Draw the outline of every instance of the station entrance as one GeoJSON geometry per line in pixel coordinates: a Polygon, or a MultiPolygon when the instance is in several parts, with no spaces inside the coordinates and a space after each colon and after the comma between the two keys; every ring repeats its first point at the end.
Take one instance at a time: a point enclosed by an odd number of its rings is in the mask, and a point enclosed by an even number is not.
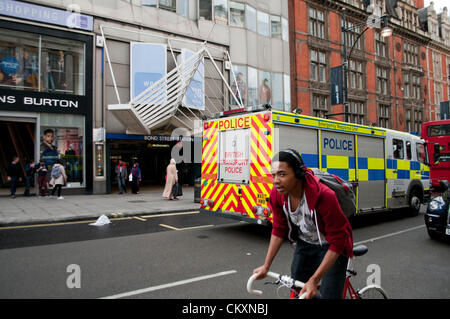
{"type": "MultiPolygon", "coordinates": [[[[171,141],[157,142],[145,140],[113,139],[107,139],[107,145],[109,156],[109,180],[110,192],[115,193],[118,189],[115,170],[120,160],[124,162],[127,168],[129,174],[135,162],[139,163],[142,177],[141,186],[145,186],[154,187],[159,186],[163,188],[165,184],[166,169],[172,156],[172,149],[178,154],[183,154],[182,143],[177,141],[171,141]]],[[[194,164],[181,162],[177,164],[179,182],[183,185],[194,185],[195,173],[194,164]]],[[[191,147],[190,143],[186,143],[191,147]]]]}

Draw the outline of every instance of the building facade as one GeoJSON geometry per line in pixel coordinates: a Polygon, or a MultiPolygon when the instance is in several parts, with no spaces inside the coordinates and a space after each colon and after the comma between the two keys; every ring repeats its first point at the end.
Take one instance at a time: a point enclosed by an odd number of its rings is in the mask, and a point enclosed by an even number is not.
{"type": "Polygon", "coordinates": [[[340,1],[291,1],[290,11],[293,34],[291,49],[291,66],[294,85],[292,99],[293,107],[301,108],[303,113],[309,115],[344,120],[346,112],[349,122],[383,127],[410,132],[420,132],[421,123],[439,118],[440,103],[448,100],[449,83],[448,78],[449,65],[448,14],[446,9],[437,15],[432,4],[425,9],[423,1],[360,1],[356,0],[340,1]],[[341,103],[332,106],[330,92],[330,73],[332,68],[343,65],[344,33],[346,37],[346,44],[348,63],[348,76],[347,87],[349,107],[347,112],[341,103]],[[386,13],[389,17],[389,24],[393,29],[393,35],[384,38],[381,35],[381,25],[368,25],[369,17],[380,17],[386,13]],[[344,25],[347,32],[341,31],[344,25]]]}
{"type": "Polygon", "coordinates": [[[41,157],[50,169],[58,158],[63,161],[68,177],[66,187],[69,193],[93,192],[93,155],[92,148],[93,94],[92,85],[93,71],[93,17],[79,14],[79,21],[74,21],[70,11],[14,1],[0,1],[0,70],[0,128],[2,137],[0,142],[2,185],[7,184],[6,168],[14,155],[18,155],[23,169],[27,160],[38,162],[41,157]],[[67,21],[72,21],[69,28],[67,21]]]}
{"type": "MultiPolygon", "coordinates": [[[[66,166],[73,164],[69,160],[75,150],[78,184],[69,184],[75,190],[90,193],[107,193],[116,191],[115,167],[120,159],[130,167],[137,161],[141,167],[143,184],[160,185],[164,183],[165,169],[177,146],[188,159],[177,165],[182,183],[193,184],[195,178],[200,176],[200,163],[198,154],[201,150],[201,139],[177,133],[185,123],[175,116],[146,131],[127,126],[127,121],[110,110],[109,105],[129,103],[136,94],[136,87],[143,89],[151,85],[152,81],[139,80],[139,67],[150,73],[159,67],[168,74],[177,67],[185,51],[195,52],[206,41],[211,49],[211,57],[204,58],[204,70],[200,80],[203,84],[203,101],[200,108],[189,107],[184,103],[180,106],[188,116],[200,117],[242,106],[249,106],[269,103],[276,109],[290,110],[291,86],[290,78],[288,0],[99,0],[79,0],[69,2],[57,0],[24,1],[0,0],[0,26],[4,34],[0,46],[5,68],[9,65],[18,70],[6,70],[0,82],[0,122],[5,131],[10,130],[8,120],[21,118],[23,131],[34,130],[29,147],[29,156],[36,158],[43,156],[40,145],[48,128],[54,127],[56,154],[49,155],[65,159],[66,166]],[[164,47],[162,55],[135,56],[137,44],[164,47]],[[54,49],[47,43],[50,36],[68,39],[69,43],[63,45],[55,40],[54,49]],[[12,93],[32,98],[27,105],[17,99],[12,103],[12,93]],[[56,23],[56,12],[68,14],[63,23],[56,23]],[[33,112],[30,129],[25,118],[27,112],[33,112]],[[240,104],[231,97],[229,91],[240,97],[240,104]],[[34,39],[28,39],[31,33],[37,33],[34,39]],[[30,77],[26,68],[33,70],[30,77]],[[27,51],[33,52],[31,60],[27,51]]],[[[9,156],[18,152],[20,143],[10,136],[9,156]]]]}

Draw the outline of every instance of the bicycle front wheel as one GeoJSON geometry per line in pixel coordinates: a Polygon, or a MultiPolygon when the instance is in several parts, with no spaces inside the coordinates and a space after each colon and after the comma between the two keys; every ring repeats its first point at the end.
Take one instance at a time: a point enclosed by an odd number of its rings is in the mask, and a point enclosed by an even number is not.
{"type": "Polygon", "coordinates": [[[380,286],[375,285],[371,285],[363,288],[357,292],[358,296],[362,299],[388,299],[388,297],[386,293],[380,286]]]}

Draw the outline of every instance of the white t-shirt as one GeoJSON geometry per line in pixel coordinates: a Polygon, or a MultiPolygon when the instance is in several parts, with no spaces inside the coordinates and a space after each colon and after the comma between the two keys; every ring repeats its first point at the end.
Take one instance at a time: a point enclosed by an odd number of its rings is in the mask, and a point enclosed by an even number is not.
{"type": "MultiPolygon", "coordinates": [[[[327,244],[325,237],[320,232],[314,220],[315,217],[317,223],[316,211],[310,211],[307,202],[305,194],[304,193],[301,201],[295,211],[291,211],[290,199],[288,195],[288,214],[292,222],[299,227],[299,238],[304,241],[308,243],[316,245],[320,245],[327,244]]],[[[282,207],[286,212],[285,206],[282,207]]]]}

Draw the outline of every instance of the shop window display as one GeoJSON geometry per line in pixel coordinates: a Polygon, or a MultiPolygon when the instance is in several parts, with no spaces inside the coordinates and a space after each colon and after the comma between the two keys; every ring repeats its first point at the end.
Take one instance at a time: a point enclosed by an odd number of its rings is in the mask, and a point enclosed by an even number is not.
{"type": "Polygon", "coordinates": [[[78,41],[47,36],[6,29],[0,29],[0,88],[37,91],[42,92],[49,92],[65,94],[85,95],[84,85],[85,71],[84,61],[85,51],[84,43],[78,41]]]}
{"type": "Polygon", "coordinates": [[[66,173],[68,177],[67,184],[68,187],[79,187],[83,186],[84,156],[84,116],[63,114],[54,114],[42,113],[40,119],[41,125],[40,130],[41,134],[40,145],[40,157],[50,169],[55,163],[57,159],[60,159],[65,167],[66,173]]]}

